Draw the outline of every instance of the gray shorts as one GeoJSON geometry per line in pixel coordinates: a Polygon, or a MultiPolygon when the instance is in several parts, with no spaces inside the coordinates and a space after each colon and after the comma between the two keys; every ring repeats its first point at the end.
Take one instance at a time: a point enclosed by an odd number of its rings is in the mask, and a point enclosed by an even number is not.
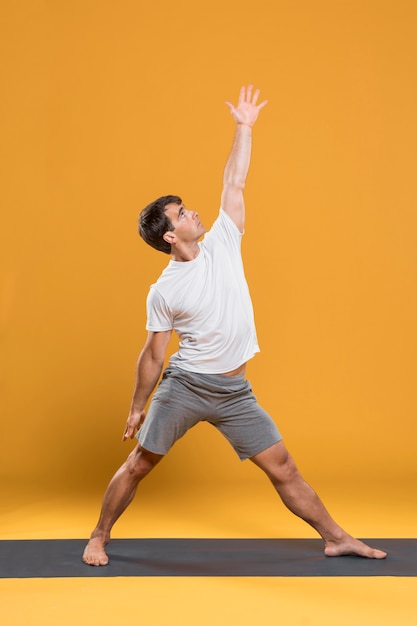
{"type": "Polygon", "coordinates": [[[230,376],[194,373],[170,366],[165,371],[157,389],[154,394],[145,421],[136,436],[142,448],[157,454],[165,455],[176,441],[199,422],[204,421],[211,423],[223,434],[233,447],[241,460],[252,457],[281,440],[282,437],[270,416],[259,405],[252,391],[250,383],[241,376],[230,376]]]}

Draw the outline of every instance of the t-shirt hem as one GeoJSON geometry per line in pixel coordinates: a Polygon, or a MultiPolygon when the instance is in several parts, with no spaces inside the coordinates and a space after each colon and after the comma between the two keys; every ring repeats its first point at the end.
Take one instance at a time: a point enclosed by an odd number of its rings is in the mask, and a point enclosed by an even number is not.
{"type": "Polygon", "coordinates": [[[231,365],[226,368],[217,369],[211,369],[206,367],[200,368],[196,367],[194,363],[190,363],[188,367],[186,364],[175,361],[175,359],[172,363],[170,358],[168,366],[177,368],[186,371],[199,374],[225,374],[239,368],[250,360],[254,358],[256,354],[260,352],[259,348],[250,355],[244,358],[243,360],[231,365]]]}

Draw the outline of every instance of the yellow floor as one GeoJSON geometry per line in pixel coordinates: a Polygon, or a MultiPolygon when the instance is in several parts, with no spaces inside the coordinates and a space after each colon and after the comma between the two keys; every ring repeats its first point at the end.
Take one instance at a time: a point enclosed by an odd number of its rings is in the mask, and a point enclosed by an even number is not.
{"type": "MultiPolygon", "coordinates": [[[[24,579],[0,580],[1,622],[7,626],[57,626],[93,624],[113,626],[150,623],[154,626],[197,626],[250,625],[265,622],[287,626],[297,625],[326,626],[417,626],[417,579],[396,577],[322,578],[128,578],[24,579]]],[[[254,481],[238,487],[230,483],[215,488],[209,483],[179,485],[155,494],[151,480],[141,491],[134,503],[115,527],[113,537],[316,537],[315,533],[285,510],[267,483],[254,481]]],[[[101,497],[100,488],[91,492],[51,493],[27,487],[20,490],[14,485],[5,495],[0,523],[0,539],[87,537],[96,516],[101,497]]],[[[337,487],[320,481],[315,486],[335,517],[347,530],[360,537],[414,537],[416,530],[417,508],[415,495],[406,486],[344,485],[337,487]]]]}

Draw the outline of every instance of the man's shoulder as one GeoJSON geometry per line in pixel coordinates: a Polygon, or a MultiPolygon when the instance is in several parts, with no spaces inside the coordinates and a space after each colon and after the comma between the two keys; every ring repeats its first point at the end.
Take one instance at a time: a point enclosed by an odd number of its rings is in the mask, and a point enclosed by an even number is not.
{"type": "Polygon", "coordinates": [[[221,208],[220,209],[219,214],[209,231],[206,234],[202,244],[209,252],[216,246],[224,249],[226,253],[231,253],[240,251],[240,246],[243,233],[240,232],[237,226],[228,214],[221,208]]]}
{"type": "Polygon", "coordinates": [[[170,299],[178,294],[183,293],[184,289],[189,289],[192,278],[199,273],[204,274],[206,251],[201,246],[200,253],[195,260],[188,262],[177,262],[171,261],[161,273],[156,281],[150,287],[149,293],[153,291],[158,292],[164,299],[170,299]]]}

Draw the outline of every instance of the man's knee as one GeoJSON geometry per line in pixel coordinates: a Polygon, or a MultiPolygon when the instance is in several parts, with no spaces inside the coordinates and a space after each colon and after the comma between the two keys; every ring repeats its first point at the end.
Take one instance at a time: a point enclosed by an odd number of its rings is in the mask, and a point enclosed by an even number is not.
{"type": "Polygon", "coordinates": [[[274,485],[281,484],[293,480],[298,473],[298,471],[294,461],[284,445],[282,441],[280,441],[251,459],[254,463],[264,471],[274,485]]]}
{"type": "Polygon", "coordinates": [[[130,453],[126,462],[126,466],[130,474],[140,479],[147,475],[159,462],[164,456],[156,454],[144,449],[138,443],[136,448],[130,453]]]}
{"type": "Polygon", "coordinates": [[[270,479],[274,485],[278,485],[291,482],[293,480],[299,475],[298,471],[294,461],[288,453],[286,459],[283,461],[279,462],[272,466],[272,470],[270,473],[270,479]]]}

